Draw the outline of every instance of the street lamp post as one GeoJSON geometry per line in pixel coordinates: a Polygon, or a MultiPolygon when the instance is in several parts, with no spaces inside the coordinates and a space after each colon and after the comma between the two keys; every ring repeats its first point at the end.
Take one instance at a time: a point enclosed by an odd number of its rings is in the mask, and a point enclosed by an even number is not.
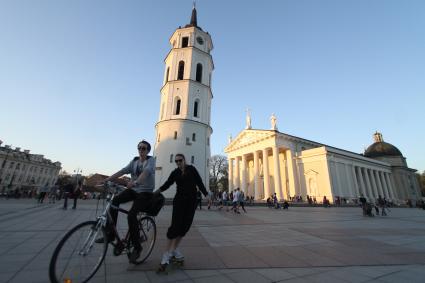
{"type": "Polygon", "coordinates": [[[82,169],[78,168],[77,169],[73,171],[75,173],[76,177],[76,183],[78,184],[79,179],[79,175],[83,174],[82,173],[82,169]]]}

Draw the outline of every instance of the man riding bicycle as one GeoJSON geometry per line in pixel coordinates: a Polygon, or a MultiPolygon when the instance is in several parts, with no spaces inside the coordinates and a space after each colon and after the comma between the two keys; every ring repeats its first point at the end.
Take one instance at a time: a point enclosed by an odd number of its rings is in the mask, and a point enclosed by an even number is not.
{"type": "MultiPolygon", "coordinates": [[[[147,210],[151,203],[155,182],[155,159],[147,154],[150,152],[151,146],[147,141],[143,140],[137,145],[139,156],[132,159],[128,165],[108,178],[104,180],[104,182],[111,181],[118,178],[123,175],[127,174],[131,174],[131,181],[128,182],[127,189],[123,191],[113,199],[112,204],[117,207],[122,203],[133,201],[133,204],[128,213],[128,223],[130,236],[130,240],[132,241],[134,248],[130,255],[130,262],[134,263],[140,256],[142,248],[139,239],[139,228],[137,222],[137,216],[138,212],[147,210]]],[[[113,225],[116,225],[118,216],[118,210],[112,209],[110,212],[112,218],[114,222],[113,225]]],[[[108,241],[110,242],[114,241],[114,232],[110,230],[107,233],[108,241]]],[[[102,238],[95,241],[98,243],[102,243],[106,240],[102,238]]],[[[111,225],[109,229],[113,229],[111,225]]]]}

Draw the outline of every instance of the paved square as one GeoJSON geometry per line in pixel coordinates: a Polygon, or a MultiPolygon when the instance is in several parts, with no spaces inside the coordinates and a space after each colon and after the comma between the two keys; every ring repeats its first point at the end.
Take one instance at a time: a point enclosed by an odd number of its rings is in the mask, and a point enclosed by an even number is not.
{"type": "MultiPolygon", "coordinates": [[[[139,266],[128,265],[126,256],[114,257],[110,248],[105,263],[91,282],[317,282],[425,282],[425,210],[393,207],[387,217],[364,218],[359,208],[292,207],[287,211],[270,209],[263,207],[247,207],[248,213],[239,215],[214,209],[197,211],[193,227],[182,243],[181,249],[186,257],[185,267],[168,275],[157,275],[155,271],[166,243],[165,235],[171,218],[171,206],[166,206],[156,219],[158,227],[158,239],[154,250],[147,262],[139,266]]],[[[77,210],[61,210],[62,203],[37,205],[34,200],[0,199],[0,282],[48,282],[48,264],[54,248],[64,233],[78,223],[95,218],[97,202],[93,200],[80,201],[77,210]]],[[[119,220],[119,228],[125,230],[127,221],[122,216],[119,220]]]]}

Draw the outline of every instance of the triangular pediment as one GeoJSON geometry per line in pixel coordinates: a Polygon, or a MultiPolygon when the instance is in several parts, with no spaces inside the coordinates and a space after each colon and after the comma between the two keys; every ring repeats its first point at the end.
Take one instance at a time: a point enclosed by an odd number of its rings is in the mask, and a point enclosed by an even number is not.
{"type": "Polygon", "coordinates": [[[230,152],[236,149],[251,145],[253,144],[275,136],[276,135],[276,131],[270,130],[262,130],[246,129],[239,133],[237,137],[231,141],[229,145],[223,150],[226,152],[230,152]]]}

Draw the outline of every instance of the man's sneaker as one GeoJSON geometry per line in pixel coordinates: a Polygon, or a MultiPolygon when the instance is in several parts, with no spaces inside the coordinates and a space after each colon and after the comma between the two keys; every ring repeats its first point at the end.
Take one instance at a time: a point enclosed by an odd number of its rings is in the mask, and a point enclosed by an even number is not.
{"type": "Polygon", "coordinates": [[[170,261],[170,259],[172,256],[172,254],[167,251],[167,252],[164,253],[161,260],[161,265],[168,265],[170,261]]]}
{"type": "Polygon", "coordinates": [[[180,261],[184,260],[184,255],[177,249],[176,249],[172,252],[172,256],[175,260],[180,261]]]}
{"type": "Polygon", "coordinates": [[[136,264],[137,263],[137,259],[139,258],[141,254],[142,249],[141,247],[139,248],[134,248],[133,250],[130,254],[129,259],[130,263],[136,264]]]}

